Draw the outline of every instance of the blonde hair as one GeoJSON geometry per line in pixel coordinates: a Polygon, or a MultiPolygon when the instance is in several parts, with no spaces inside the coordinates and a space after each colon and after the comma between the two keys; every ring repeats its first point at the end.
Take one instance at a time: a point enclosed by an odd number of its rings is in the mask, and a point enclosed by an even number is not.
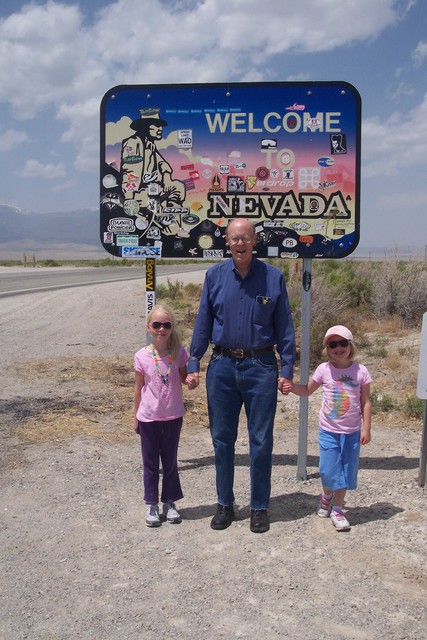
{"type": "Polygon", "coordinates": [[[160,312],[165,314],[169,316],[170,321],[172,325],[172,330],[167,342],[167,346],[172,360],[176,360],[181,342],[180,334],[177,328],[176,323],[176,318],[171,308],[167,305],[163,303],[160,303],[153,306],[153,307],[149,312],[147,316],[147,327],[151,322],[152,317],[155,312],[160,312]]]}

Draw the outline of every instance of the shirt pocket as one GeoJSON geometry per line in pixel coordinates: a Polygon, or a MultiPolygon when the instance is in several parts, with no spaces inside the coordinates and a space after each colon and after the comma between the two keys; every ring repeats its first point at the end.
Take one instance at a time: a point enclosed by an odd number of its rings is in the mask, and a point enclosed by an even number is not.
{"type": "MultiPolygon", "coordinates": [[[[258,325],[265,326],[271,323],[274,310],[274,305],[272,299],[270,299],[266,302],[259,301],[257,299],[254,306],[253,313],[253,322],[258,325]]],[[[265,300],[267,298],[261,298],[265,300]]]]}

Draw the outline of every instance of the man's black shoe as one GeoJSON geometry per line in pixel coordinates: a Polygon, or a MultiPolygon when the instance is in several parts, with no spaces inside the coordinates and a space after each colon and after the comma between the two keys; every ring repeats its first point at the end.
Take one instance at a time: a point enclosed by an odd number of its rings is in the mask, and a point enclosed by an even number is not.
{"type": "Polygon", "coordinates": [[[268,514],[266,508],[261,510],[251,510],[250,526],[250,530],[255,533],[263,533],[269,531],[269,523],[268,514]]]}
{"type": "Polygon", "coordinates": [[[211,528],[217,530],[221,530],[225,529],[230,526],[234,518],[234,509],[232,505],[228,506],[225,506],[218,504],[217,511],[212,519],[210,524],[211,528]]]}

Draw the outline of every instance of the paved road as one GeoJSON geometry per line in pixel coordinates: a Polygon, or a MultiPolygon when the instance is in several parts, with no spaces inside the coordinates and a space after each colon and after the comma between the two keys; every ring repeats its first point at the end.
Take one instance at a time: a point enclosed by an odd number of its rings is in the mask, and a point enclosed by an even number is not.
{"type": "MultiPolygon", "coordinates": [[[[0,270],[0,297],[15,295],[40,291],[96,284],[145,278],[145,265],[141,263],[141,267],[127,267],[75,268],[71,269],[65,268],[16,268],[8,267],[0,270]]],[[[200,271],[201,267],[196,263],[189,264],[170,265],[158,265],[156,271],[157,276],[169,276],[174,277],[183,273],[200,271]]]]}

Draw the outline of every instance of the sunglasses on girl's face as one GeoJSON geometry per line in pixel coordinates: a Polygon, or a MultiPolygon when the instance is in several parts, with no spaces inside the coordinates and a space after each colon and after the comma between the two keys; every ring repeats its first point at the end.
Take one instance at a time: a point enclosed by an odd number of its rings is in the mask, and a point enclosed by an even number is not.
{"type": "Polygon", "coordinates": [[[337,346],[346,347],[350,344],[350,341],[346,339],[343,339],[339,341],[330,341],[327,346],[329,347],[327,348],[335,349],[337,346]]]}
{"type": "Polygon", "coordinates": [[[151,327],[154,329],[159,329],[162,327],[167,330],[170,330],[172,327],[172,323],[170,322],[161,322],[155,321],[151,323],[151,327]]]}

